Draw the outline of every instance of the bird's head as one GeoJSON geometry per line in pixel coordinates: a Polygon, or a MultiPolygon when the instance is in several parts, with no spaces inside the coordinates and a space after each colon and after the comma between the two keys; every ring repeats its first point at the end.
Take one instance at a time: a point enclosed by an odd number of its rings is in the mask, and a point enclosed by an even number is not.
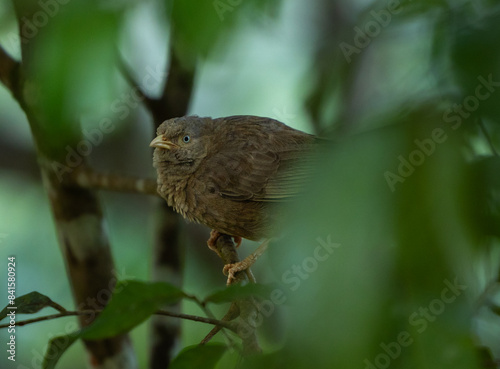
{"type": "Polygon", "coordinates": [[[157,169],[164,168],[169,171],[174,171],[179,174],[189,174],[195,171],[199,164],[207,155],[210,144],[212,119],[195,116],[190,116],[186,117],[174,118],[162,123],[157,130],[157,137],[152,140],[150,147],[155,147],[153,161],[154,165],[157,169]]]}

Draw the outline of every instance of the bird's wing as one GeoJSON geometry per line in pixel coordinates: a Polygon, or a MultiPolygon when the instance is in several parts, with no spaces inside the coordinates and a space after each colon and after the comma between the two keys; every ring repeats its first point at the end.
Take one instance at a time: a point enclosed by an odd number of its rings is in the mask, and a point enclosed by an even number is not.
{"type": "Polygon", "coordinates": [[[304,187],[311,175],[313,156],[311,151],[312,147],[308,146],[306,151],[302,146],[301,150],[287,151],[282,151],[277,153],[278,159],[278,165],[277,169],[264,186],[263,191],[255,193],[253,199],[256,201],[284,201],[297,195],[304,187]]]}
{"type": "Polygon", "coordinates": [[[293,130],[287,127],[274,132],[262,131],[261,127],[246,124],[244,128],[246,135],[235,134],[225,145],[221,145],[217,151],[210,159],[210,173],[205,173],[215,190],[220,196],[237,201],[250,201],[273,202],[284,201],[296,195],[301,189],[309,176],[312,158],[313,137],[302,132],[293,130]]]}

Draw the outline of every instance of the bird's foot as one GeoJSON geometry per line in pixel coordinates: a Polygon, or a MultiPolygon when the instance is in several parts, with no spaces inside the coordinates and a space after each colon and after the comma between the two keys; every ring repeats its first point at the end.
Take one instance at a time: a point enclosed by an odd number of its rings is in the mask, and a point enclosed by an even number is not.
{"type": "Polygon", "coordinates": [[[263,242],[254,252],[241,261],[234,263],[230,264],[226,264],[223,269],[223,274],[227,276],[227,285],[231,285],[235,279],[235,274],[241,271],[246,271],[250,281],[256,281],[251,272],[250,268],[256,261],[266,250],[271,239],[268,239],[263,242]]]}
{"type": "Polygon", "coordinates": [[[212,230],[209,238],[207,241],[207,245],[212,251],[217,252],[216,243],[218,239],[221,235],[222,234],[215,230],[212,230]]]}
{"type": "Polygon", "coordinates": [[[235,274],[241,271],[247,271],[251,274],[250,268],[255,262],[257,258],[253,258],[251,254],[250,256],[241,261],[234,263],[230,264],[226,264],[223,269],[223,274],[227,276],[227,286],[231,285],[235,280],[235,274]]]}
{"type": "MultiPolygon", "coordinates": [[[[223,234],[213,229],[212,230],[209,238],[207,241],[207,245],[212,251],[217,252],[217,248],[216,245],[218,238],[223,234]]],[[[242,239],[241,237],[237,236],[232,236],[237,248],[241,245],[242,239]]]]}

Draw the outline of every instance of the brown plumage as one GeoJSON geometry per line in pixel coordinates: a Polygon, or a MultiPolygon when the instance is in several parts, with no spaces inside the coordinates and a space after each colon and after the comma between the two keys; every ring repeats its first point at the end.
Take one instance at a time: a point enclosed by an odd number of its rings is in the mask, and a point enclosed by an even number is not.
{"type": "Polygon", "coordinates": [[[153,162],[158,174],[158,191],[168,204],[187,219],[204,224],[221,233],[254,240],[275,236],[273,226],[276,222],[276,204],[297,195],[308,176],[310,154],[316,137],[291,128],[280,122],[269,118],[253,116],[233,116],[215,119],[205,117],[189,116],[169,120],[162,123],[157,130],[158,136],[150,144],[155,148],[153,162]]]}

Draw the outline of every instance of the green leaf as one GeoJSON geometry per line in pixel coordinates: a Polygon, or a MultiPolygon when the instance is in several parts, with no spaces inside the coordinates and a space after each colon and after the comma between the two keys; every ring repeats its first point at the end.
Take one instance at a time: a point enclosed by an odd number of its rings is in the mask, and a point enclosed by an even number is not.
{"type": "Polygon", "coordinates": [[[55,337],[49,341],[49,343],[44,359],[42,366],[43,369],[53,369],[56,365],[63,353],[79,338],[79,334],[76,332],[66,335],[55,337]]]}
{"type": "MultiPolygon", "coordinates": [[[[265,367],[320,368],[371,368],[375,367],[406,368],[477,368],[472,336],[470,332],[471,305],[460,286],[474,286],[473,278],[468,279],[467,262],[473,260],[472,243],[469,237],[461,202],[464,195],[477,197],[466,185],[469,181],[459,143],[462,136],[443,123],[441,112],[426,103],[402,116],[387,116],[387,127],[347,137],[321,156],[316,169],[317,176],[306,188],[304,197],[290,203],[285,211],[283,236],[268,250],[274,273],[289,292],[289,303],[293,308],[287,309],[286,340],[277,365],[273,362],[265,367]],[[427,146],[421,162],[409,173],[407,169],[401,174],[404,161],[422,151],[416,143],[427,146]],[[446,142],[438,143],[431,138],[437,128],[448,134],[446,142]],[[391,184],[387,176],[388,172],[401,176],[401,181],[391,184]],[[444,301],[453,291],[457,291],[448,302],[444,301]],[[420,314],[434,310],[428,318],[420,314]],[[394,348],[390,355],[387,347],[394,348]]],[[[262,364],[251,364],[249,368],[263,368],[262,364]]]]}
{"type": "MultiPolygon", "coordinates": [[[[60,311],[64,309],[59,305],[54,302],[48,297],[35,291],[33,291],[25,295],[15,298],[15,306],[18,308],[15,310],[16,314],[31,314],[35,313],[39,311],[45,307],[52,307],[60,311]]],[[[7,315],[10,310],[6,307],[0,312],[0,320],[4,319],[7,315]]]]}
{"type": "Polygon", "coordinates": [[[207,369],[214,368],[224,353],[227,349],[227,347],[221,344],[209,344],[205,345],[196,345],[187,347],[181,351],[177,357],[172,361],[169,367],[171,369],[182,369],[201,368],[207,369]]]}
{"type": "MultiPolygon", "coordinates": [[[[458,29],[452,34],[451,55],[453,63],[453,72],[459,85],[462,89],[462,100],[470,95],[474,96],[476,90],[481,84],[479,77],[488,80],[492,78],[496,83],[500,70],[500,51],[497,46],[500,27],[498,20],[500,15],[500,9],[498,5],[490,6],[477,16],[473,16],[472,5],[458,8],[454,15],[458,29]]],[[[498,103],[498,88],[493,88],[481,101],[474,113],[483,115],[498,123],[500,108],[498,103]]]]}
{"type": "Polygon", "coordinates": [[[188,56],[192,59],[199,55],[206,56],[212,49],[229,31],[234,30],[239,18],[244,16],[249,17],[257,13],[261,19],[267,15],[272,15],[279,6],[280,0],[269,1],[257,0],[259,1],[245,2],[240,1],[231,3],[223,0],[167,0],[166,2],[171,9],[171,21],[175,36],[174,41],[180,54],[188,56]]]}
{"type": "Polygon", "coordinates": [[[93,324],[82,331],[81,338],[86,339],[97,339],[115,336],[129,331],[133,328],[141,323],[156,311],[166,304],[171,304],[175,303],[186,296],[183,291],[172,285],[160,282],[153,283],[130,280],[125,280],[118,283],[109,303],[97,318],[93,324]]]}
{"type": "Polygon", "coordinates": [[[50,341],[44,360],[43,368],[46,369],[54,368],[56,364],[64,352],[79,338],[90,340],[111,337],[127,332],[145,320],[156,311],[166,304],[171,304],[186,296],[183,291],[172,285],[165,283],[158,282],[154,283],[129,280],[124,280],[117,283],[112,297],[109,303],[106,307],[96,319],[93,324],[79,331],[66,335],[56,337],[50,341]]]}
{"type": "Polygon", "coordinates": [[[252,296],[256,296],[264,298],[268,298],[272,292],[277,286],[269,285],[256,284],[252,283],[244,286],[238,285],[232,285],[222,290],[220,290],[212,294],[205,298],[204,302],[220,303],[231,302],[237,299],[246,298],[252,296]]]}
{"type": "Polygon", "coordinates": [[[69,143],[73,147],[81,141],[80,132],[79,117],[84,116],[98,117],[102,114],[109,114],[110,107],[119,92],[116,83],[116,45],[120,20],[122,12],[120,8],[102,7],[95,2],[69,2],[62,7],[61,14],[51,19],[33,39],[27,39],[31,63],[25,64],[28,78],[38,89],[36,101],[39,117],[38,124],[42,126],[44,151],[48,151],[59,157],[69,143]],[[88,38],[89,34],[98,34],[99,37],[88,38]]]}

